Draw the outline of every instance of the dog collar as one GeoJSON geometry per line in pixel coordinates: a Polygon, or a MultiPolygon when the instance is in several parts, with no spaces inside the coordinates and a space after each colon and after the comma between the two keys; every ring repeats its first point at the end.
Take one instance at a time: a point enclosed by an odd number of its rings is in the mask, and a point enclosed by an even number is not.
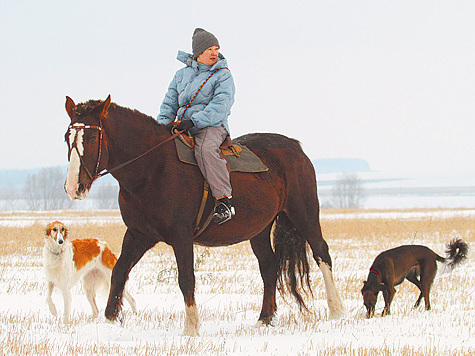
{"type": "Polygon", "coordinates": [[[45,246],[48,251],[53,254],[57,256],[59,256],[61,254],[62,250],[60,250],[57,252],[56,252],[52,250],[46,245],[47,246],[45,246]]]}
{"type": "Polygon", "coordinates": [[[380,274],[374,270],[370,269],[370,273],[374,273],[378,276],[380,276],[380,274]]]}

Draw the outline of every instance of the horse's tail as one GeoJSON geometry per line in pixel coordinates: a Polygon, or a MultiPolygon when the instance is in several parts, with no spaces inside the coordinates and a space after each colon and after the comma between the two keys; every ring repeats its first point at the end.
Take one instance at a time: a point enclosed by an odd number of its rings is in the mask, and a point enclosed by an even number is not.
{"type": "Polygon", "coordinates": [[[313,295],[310,283],[309,270],[309,266],[307,256],[307,243],[298,232],[295,226],[283,211],[277,217],[274,229],[274,250],[278,260],[279,266],[277,284],[277,288],[281,294],[290,293],[295,298],[299,305],[300,309],[308,310],[302,297],[302,291],[306,294],[313,295]]]}
{"type": "Polygon", "coordinates": [[[446,254],[447,258],[443,258],[437,255],[437,260],[444,263],[452,269],[467,259],[468,249],[468,244],[463,241],[464,240],[458,239],[454,239],[449,243],[447,245],[446,254]]]}

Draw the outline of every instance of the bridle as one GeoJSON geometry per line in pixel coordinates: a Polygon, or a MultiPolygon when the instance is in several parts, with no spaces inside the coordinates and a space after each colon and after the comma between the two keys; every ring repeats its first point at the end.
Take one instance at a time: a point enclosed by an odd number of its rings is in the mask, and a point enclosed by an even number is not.
{"type": "MultiPolygon", "coordinates": [[[[82,123],[76,123],[68,126],[68,130],[71,131],[71,129],[75,130],[75,136],[70,148],[71,150],[75,149],[79,157],[81,164],[84,168],[88,176],[92,182],[100,176],[98,173],[102,151],[103,132],[102,125],[102,121],[100,126],[90,125],[86,125],[82,123]],[[87,129],[91,129],[98,130],[100,134],[99,143],[98,155],[96,163],[94,170],[92,174],[91,173],[85,164],[82,155],[81,155],[77,146],[77,137],[80,130],[84,130],[87,129]]],[[[71,153],[68,158],[71,159],[71,153]]]]}
{"type": "Polygon", "coordinates": [[[102,120],[100,120],[100,126],[91,125],[87,125],[82,123],[76,123],[68,126],[69,130],[73,129],[76,133],[72,144],[70,150],[75,149],[80,159],[81,164],[84,168],[92,184],[92,182],[101,177],[114,172],[143,157],[157,148],[166,143],[172,140],[182,133],[184,131],[177,131],[172,135],[138,156],[120,164],[110,169],[105,169],[99,172],[99,168],[102,152],[102,150],[104,131],[102,124],[102,120]],[[99,146],[96,164],[93,173],[90,172],[85,163],[81,154],[80,153],[76,143],[78,132],[86,129],[91,129],[98,130],[100,134],[99,142],[99,146]]]}

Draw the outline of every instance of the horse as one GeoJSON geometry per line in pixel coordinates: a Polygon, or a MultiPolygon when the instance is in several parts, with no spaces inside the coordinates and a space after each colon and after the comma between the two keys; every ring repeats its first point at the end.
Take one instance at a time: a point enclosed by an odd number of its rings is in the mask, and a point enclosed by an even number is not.
{"type": "MultiPolygon", "coordinates": [[[[185,309],[184,335],[198,335],[199,317],[195,301],[194,244],[205,246],[226,246],[249,240],[253,252],[257,258],[264,288],[262,306],[257,323],[270,325],[276,311],[276,289],[282,293],[289,292],[296,300],[301,309],[307,309],[301,293],[311,293],[306,247],[310,247],[313,256],[323,275],[331,318],[338,318],[345,312],[332,276],[332,262],[327,243],[323,238],[319,218],[319,207],[315,169],[298,141],[279,134],[253,133],[236,138],[232,142],[247,146],[270,169],[256,173],[232,172],[230,176],[233,189],[233,202],[237,213],[231,220],[221,225],[212,223],[196,237],[195,225],[203,194],[204,179],[198,167],[179,161],[168,125],[159,124],[151,117],[140,112],[111,103],[110,94],[105,101],[93,100],[77,105],[67,96],[65,105],[70,121],[65,137],[68,148],[68,169],[64,187],[71,200],[85,199],[95,179],[109,172],[119,183],[119,205],[122,218],[127,228],[123,240],[121,253],[112,273],[110,291],[104,317],[110,321],[116,321],[121,310],[124,287],[130,271],[147,251],[160,241],[171,246],[175,255],[178,271],[178,283],[184,299],[185,309]]],[[[211,213],[213,206],[207,206],[206,210],[211,213]]]]}

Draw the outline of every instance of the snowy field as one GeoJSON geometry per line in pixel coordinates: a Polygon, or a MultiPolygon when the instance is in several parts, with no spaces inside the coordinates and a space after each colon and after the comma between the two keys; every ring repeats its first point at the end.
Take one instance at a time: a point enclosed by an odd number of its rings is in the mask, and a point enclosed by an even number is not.
{"type": "MultiPolygon", "coordinates": [[[[106,302],[106,296],[97,297],[102,316],[91,319],[89,306],[79,284],[73,290],[72,321],[69,326],[50,314],[46,305],[41,255],[43,244],[42,228],[46,222],[58,219],[69,225],[72,238],[97,237],[108,242],[114,252],[119,252],[124,228],[118,212],[100,212],[0,213],[0,355],[311,355],[475,355],[475,258],[469,253],[469,261],[448,275],[439,264],[439,274],[434,283],[431,294],[432,310],[412,309],[418,294],[413,285],[406,282],[399,286],[392,307],[392,315],[381,318],[383,304],[381,295],[376,308],[377,314],[373,319],[366,319],[360,291],[372,262],[380,251],[403,244],[423,244],[443,255],[447,241],[455,237],[463,238],[473,248],[475,244],[475,209],[363,212],[323,212],[322,226],[333,260],[336,284],[346,308],[345,316],[337,320],[329,320],[322,276],[315,263],[311,263],[314,298],[306,298],[311,314],[301,314],[292,299],[278,298],[278,314],[272,327],[256,327],[261,304],[263,289],[257,263],[248,243],[219,248],[195,247],[196,295],[201,321],[200,335],[196,337],[183,337],[184,302],[176,281],[176,267],[171,249],[162,243],[151,249],[131,272],[128,287],[137,301],[138,313],[134,315],[125,303],[122,325],[106,323],[102,315],[106,302]]],[[[62,311],[62,298],[57,290],[52,297],[61,315],[62,311]]]]}

